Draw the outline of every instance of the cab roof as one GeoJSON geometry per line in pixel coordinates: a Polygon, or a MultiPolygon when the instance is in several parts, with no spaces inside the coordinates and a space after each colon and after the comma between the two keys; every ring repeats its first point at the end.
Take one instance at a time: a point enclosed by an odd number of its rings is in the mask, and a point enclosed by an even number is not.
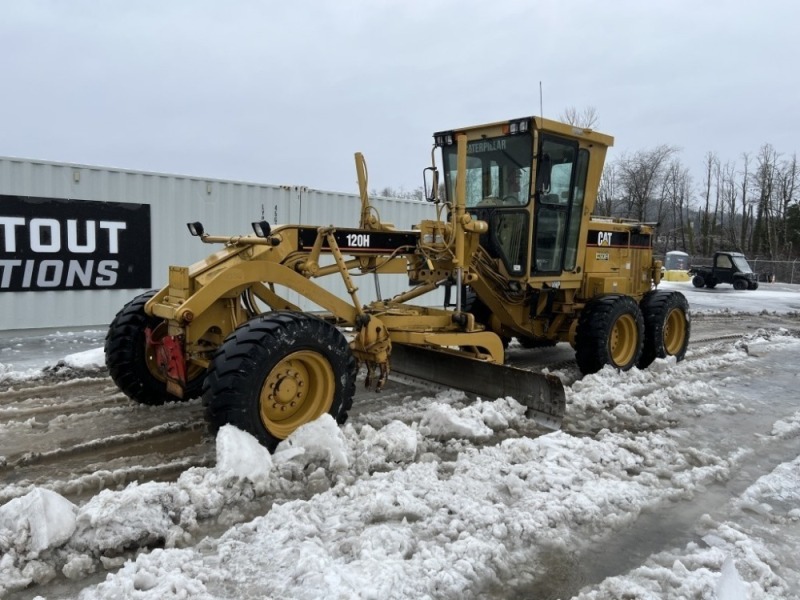
{"type": "Polygon", "coordinates": [[[492,136],[501,135],[506,132],[512,123],[518,123],[526,121],[530,124],[530,128],[572,138],[581,139],[608,147],[613,146],[614,140],[612,136],[595,131],[589,128],[584,128],[537,116],[528,116],[504,121],[500,121],[448,130],[434,133],[434,137],[450,134],[466,133],[470,138],[479,133],[492,136]]]}

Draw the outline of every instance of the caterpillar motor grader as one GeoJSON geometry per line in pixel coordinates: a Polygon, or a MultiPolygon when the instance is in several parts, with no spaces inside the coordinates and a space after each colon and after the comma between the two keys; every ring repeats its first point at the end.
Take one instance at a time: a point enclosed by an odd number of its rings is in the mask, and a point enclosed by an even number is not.
{"type": "Polygon", "coordinates": [[[212,428],[228,423],[250,432],[271,450],[297,428],[327,412],[343,424],[351,407],[359,366],[366,366],[366,385],[381,389],[392,370],[492,398],[511,396],[528,407],[528,415],[556,429],[565,410],[565,391],[557,377],[504,365],[504,348],[512,337],[528,348],[571,343],[581,372],[593,373],[607,365],[623,370],[645,367],[658,357],[684,358],[690,334],[689,306],[681,293],[657,290],[662,265],[651,256],[652,225],[592,216],[604,160],[613,137],[535,116],[435,133],[431,167],[424,169],[425,191],[433,216],[407,231],[382,222],[368,199],[366,165],[360,153],[355,155],[361,202],[359,227],[254,224],[252,235],[210,236],[199,222],[187,224],[192,234],[221,248],[193,266],[170,266],[168,282],[162,289],[140,295],[123,307],[111,324],[105,342],[106,362],[113,380],[124,393],[140,403],[155,404],[202,395],[212,428]],[[361,304],[353,276],[368,273],[407,276],[410,289],[392,298],[361,304]],[[414,305],[412,301],[443,286],[445,306],[414,305]],[[318,282],[327,277],[341,278],[350,298],[337,297],[318,282]],[[319,311],[304,311],[286,299],[288,289],[320,307],[319,311]]]}

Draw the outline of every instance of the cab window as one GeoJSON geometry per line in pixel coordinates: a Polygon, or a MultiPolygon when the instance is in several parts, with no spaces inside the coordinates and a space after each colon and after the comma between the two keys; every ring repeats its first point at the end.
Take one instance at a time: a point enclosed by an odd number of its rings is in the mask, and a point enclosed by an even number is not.
{"type": "Polygon", "coordinates": [[[575,268],[581,215],[583,203],[583,193],[588,165],[588,152],[579,150],[576,141],[543,134],[538,154],[535,199],[535,227],[532,272],[547,273],[558,273],[565,269],[570,270],[575,268]]]}
{"type": "MultiPolygon", "coordinates": [[[[498,206],[518,207],[528,203],[530,196],[530,177],[532,157],[532,139],[530,134],[518,134],[470,141],[467,145],[466,186],[466,208],[498,206]]],[[[457,172],[457,146],[455,144],[443,147],[443,153],[446,193],[449,200],[454,201],[455,187],[457,172]]]]}

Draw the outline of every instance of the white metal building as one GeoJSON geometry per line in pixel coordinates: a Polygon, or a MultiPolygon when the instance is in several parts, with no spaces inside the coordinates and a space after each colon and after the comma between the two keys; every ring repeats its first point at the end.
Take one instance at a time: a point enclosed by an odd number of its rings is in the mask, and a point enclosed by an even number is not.
{"type": "MultiPolygon", "coordinates": [[[[288,223],[357,227],[360,209],[359,195],[319,191],[299,186],[280,186],[15,158],[0,157],[0,330],[81,326],[105,326],[125,303],[144,290],[164,286],[170,264],[187,266],[211,253],[215,248],[190,236],[185,223],[199,220],[212,235],[251,234],[251,222],[265,219],[273,225],[288,223]]],[[[405,229],[435,214],[430,203],[380,197],[373,201],[383,221],[405,229]]],[[[381,294],[385,299],[408,288],[406,277],[383,275],[380,282],[381,294]]],[[[357,278],[360,300],[366,303],[376,298],[372,277],[357,278]]],[[[344,297],[346,288],[333,277],[326,287],[344,297]]],[[[309,309],[316,308],[291,293],[287,299],[309,309]]],[[[440,303],[434,297],[426,303],[440,303]]]]}

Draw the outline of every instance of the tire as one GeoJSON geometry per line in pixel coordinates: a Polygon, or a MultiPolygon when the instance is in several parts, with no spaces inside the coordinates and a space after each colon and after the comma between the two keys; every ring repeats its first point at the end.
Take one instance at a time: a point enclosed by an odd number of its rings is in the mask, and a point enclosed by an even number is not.
{"type": "Polygon", "coordinates": [[[110,325],[105,340],[104,348],[107,367],[113,381],[125,395],[139,403],[149,405],[159,405],[198,397],[201,393],[205,370],[198,367],[189,367],[183,399],[173,395],[166,391],[166,379],[159,369],[154,351],[148,350],[144,331],[150,327],[156,340],[166,332],[166,321],[145,314],[144,306],[148,300],[154,296],[157,290],[151,290],[134,298],[119,311],[110,325]]]}
{"type": "MultiPolygon", "coordinates": [[[[462,288],[462,303],[464,312],[472,313],[475,319],[476,323],[480,324],[488,328],[492,313],[489,307],[482,301],[478,297],[475,291],[470,287],[465,284],[462,288]]],[[[507,349],[511,340],[509,336],[498,334],[503,344],[503,349],[507,349]]]]}
{"type": "Polygon", "coordinates": [[[477,323],[488,325],[492,313],[488,306],[482,301],[478,297],[475,291],[470,287],[466,285],[462,287],[462,303],[464,312],[468,312],[473,314],[477,323]]]}
{"type": "Polygon", "coordinates": [[[705,284],[705,280],[703,276],[698,274],[699,275],[695,275],[692,279],[692,283],[694,287],[698,288],[702,288],[705,284]]]}
{"type": "Polygon", "coordinates": [[[754,291],[758,289],[759,285],[759,283],[755,281],[749,282],[748,289],[754,291]]]}
{"type": "Polygon", "coordinates": [[[638,368],[644,368],[648,366],[657,358],[665,358],[669,356],[675,356],[677,361],[681,361],[685,357],[690,336],[690,327],[691,323],[688,302],[682,293],[658,290],[647,293],[640,304],[644,319],[644,329],[645,333],[643,351],[638,363],[638,368]]]}
{"type": "Polygon", "coordinates": [[[644,324],[642,314],[638,304],[630,296],[610,295],[591,300],[580,314],[576,332],[576,360],[582,373],[586,374],[595,373],[607,364],[624,371],[637,364],[641,356],[644,339],[644,324]]]}
{"type": "Polygon", "coordinates": [[[740,291],[742,290],[746,290],[748,286],[748,282],[744,279],[738,278],[740,279],[735,279],[733,282],[733,288],[740,291]]]}
{"type": "Polygon", "coordinates": [[[228,423],[250,433],[271,451],[294,430],[328,412],[340,425],[345,422],[353,401],[357,369],[356,361],[344,336],[334,325],[316,317],[302,313],[280,311],[261,315],[243,324],[229,335],[214,355],[204,385],[203,394],[208,420],[213,431],[228,423]]]}
{"type": "Polygon", "coordinates": [[[541,339],[525,336],[520,336],[516,336],[519,343],[522,347],[527,349],[542,348],[546,348],[556,346],[557,340],[541,339]]]}

